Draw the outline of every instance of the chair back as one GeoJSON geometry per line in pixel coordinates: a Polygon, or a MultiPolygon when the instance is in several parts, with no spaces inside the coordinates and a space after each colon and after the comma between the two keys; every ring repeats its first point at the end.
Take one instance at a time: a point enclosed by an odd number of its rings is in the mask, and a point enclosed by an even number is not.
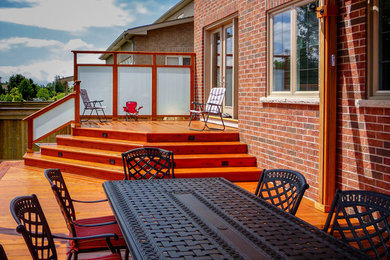
{"type": "Polygon", "coordinates": [[[148,147],[143,148],[139,148],[128,151],[122,154],[123,163],[125,176],[125,180],[138,179],[153,179],[174,178],[174,169],[173,152],[158,148],[148,147]]]}
{"type": "Polygon", "coordinates": [[[265,200],[287,212],[295,215],[306,189],[310,188],[304,177],[301,173],[291,170],[283,169],[274,169],[266,170],[264,169],[255,192],[255,196],[256,195],[265,200]]]}
{"type": "Polygon", "coordinates": [[[14,198],[10,204],[11,213],[17,224],[16,231],[22,234],[32,257],[34,260],[43,259],[48,259],[57,260],[57,254],[53,238],[51,232],[40,204],[36,195],[34,194],[30,196],[22,196],[14,198]]]}
{"type": "Polygon", "coordinates": [[[0,260],[8,260],[7,256],[4,249],[2,245],[0,243],[0,260]]]}
{"type": "Polygon", "coordinates": [[[324,228],[324,232],[328,232],[333,217],[333,223],[330,229],[330,234],[341,239],[345,242],[357,247],[366,254],[377,259],[390,259],[390,228],[389,224],[390,218],[390,196],[372,191],[343,191],[337,190],[324,228]]]}
{"type": "Polygon", "coordinates": [[[138,113],[137,108],[136,110],[137,105],[137,102],[133,101],[127,101],[126,104],[127,112],[130,113],[138,113]]]}
{"type": "Polygon", "coordinates": [[[76,220],[76,214],[74,206],[68,190],[60,170],[58,169],[45,169],[44,172],[45,176],[49,182],[58,204],[64,217],[65,221],[69,231],[74,235],[72,236],[77,236],[74,226],[72,222],[76,220]]]}
{"type": "Polygon", "coordinates": [[[209,97],[205,107],[205,111],[211,113],[220,113],[221,111],[220,105],[221,106],[225,95],[226,89],[227,88],[223,88],[217,87],[218,88],[213,88],[211,89],[209,97]],[[212,104],[214,105],[209,105],[212,104]]]}
{"type": "Polygon", "coordinates": [[[80,94],[85,107],[86,108],[92,108],[92,107],[88,94],[86,89],[80,89],[80,94]]]}

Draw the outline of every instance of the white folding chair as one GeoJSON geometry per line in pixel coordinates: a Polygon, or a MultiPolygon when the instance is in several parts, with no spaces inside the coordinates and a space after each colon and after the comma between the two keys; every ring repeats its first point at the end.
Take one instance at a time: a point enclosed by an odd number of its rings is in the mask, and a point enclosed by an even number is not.
{"type": "Polygon", "coordinates": [[[206,104],[196,102],[192,102],[195,106],[193,110],[190,110],[190,120],[188,126],[188,128],[192,130],[203,131],[206,127],[210,129],[219,130],[224,130],[225,127],[222,115],[222,103],[226,92],[226,88],[221,88],[212,88],[207,102],[206,104]],[[218,115],[222,123],[223,128],[213,128],[208,126],[208,120],[210,115],[218,115]],[[204,125],[202,129],[191,128],[191,122],[197,115],[201,115],[204,121],[204,125]]]}

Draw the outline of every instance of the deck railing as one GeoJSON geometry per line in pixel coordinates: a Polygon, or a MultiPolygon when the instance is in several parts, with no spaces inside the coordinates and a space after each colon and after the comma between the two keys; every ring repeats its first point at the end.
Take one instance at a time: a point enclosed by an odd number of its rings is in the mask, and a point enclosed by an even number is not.
{"type": "Polygon", "coordinates": [[[80,100],[80,81],[75,81],[73,88],[74,90],[72,93],[55,102],[54,102],[40,110],[23,119],[23,120],[28,122],[28,135],[27,152],[33,152],[33,144],[57,131],[58,130],[74,122],[79,122],[80,120],[79,106],[80,100]]]}
{"type": "MultiPolygon", "coordinates": [[[[194,97],[194,53],[141,52],[131,52],[121,51],[115,52],[103,51],[73,51],[74,55],[74,72],[75,80],[81,80],[81,88],[86,89],[90,99],[100,100],[104,99],[104,104],[107,108],[105,112],[115,120],[121,116],[126,116],[122,108],[127,101],[135,101],[144,108],[140,112],[141,116],[149,116],[153,119],[160,117],[175,117],[188,116],[191,102],[194,97]],[[100,54],[109,57],[106,64],[87,64],[79,62],[78,55],[92,55],[100,54]],[[167,65],[173,57],[182,64],[172,65],[167,65]],[[188,63],[182,66],[184,60],[188,63]]],[[[83,108],[83,104],[80,104],[80,112],[83,108]]]]}
{"type": "Polygon", "coordinates": [[[114,120],[126,116],[122,108],[127,101],[135,101],[144,108],[140,111],[140,115],[149,117],[153,120],[163,117],[183,117],[188,116],[191,103],[194,99],[194,91],[195,53],[141,52],[111,51],[74,51],[74,91],[70,94],[29,116],[24,119],[28,124],[28,147],[27,152],[32,152],[33,144],[60,129],[72,123],[80,126],[80,111],[84,111],[84,106],[80,100],[80,88],[86,89],[91,100],[104,100],[106,114],[114,120]],[[78,55],[95,55],[98,54],[108,57],[106,64],[82,63],[79,59],[78,55]],[[172,62],[172,57],[177,57],[176,61],[181,63],[174,65],[167,65],[169,58],[172,62]]]}

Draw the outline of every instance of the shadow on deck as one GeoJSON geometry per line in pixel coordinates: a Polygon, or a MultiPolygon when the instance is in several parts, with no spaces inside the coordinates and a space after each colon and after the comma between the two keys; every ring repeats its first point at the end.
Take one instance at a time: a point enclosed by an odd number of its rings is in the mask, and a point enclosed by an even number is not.
{"type": "MultiPolygon", "coordinates": [[[[15,196],[37,194],[50,226],[53,233],[59,235],[67,235],[68,233],[65,222],[52,192],[50,186],[43,173],[43,169],[24,165],[22,161],[10,161],[0,163],[0,176],[3,176],[0,181],[0,242],[4,247],[7,254],[10,260],[17,259],[31,259],[27,248],[22,237],[15,232],[16,224],[11,215],[9,209],[10,202],[15,196]]],[[[105,194],[102,187],[104,180],[97,178],[89,177],[68,173],[63,173],[66,182],[70,192],[74,198],[84,200],[90,200],[94,199],[105,198],[105,194]]],[[[297,216],[317,227],[322,228],[326,218],[326,214],[315,209],[312,201],[304,198],[297,213],[297,216]]],[[[97,216],[112,215],[111,207],[105,203],[98,203],[99,205],[95,205],[92,214],[89,205],[77,205],[76,211],[79,218],[97,216]]],[[[67,246],[67,242],[63,241],[56,241],[57,251],[59,255],[59,259],[66,259],[67,246]]],[[[258,182],[236,182],[236,184],[253,193],[258,182]]],[[[97,256],[97,254],[82,254],[80,258],[97,256]]]]}

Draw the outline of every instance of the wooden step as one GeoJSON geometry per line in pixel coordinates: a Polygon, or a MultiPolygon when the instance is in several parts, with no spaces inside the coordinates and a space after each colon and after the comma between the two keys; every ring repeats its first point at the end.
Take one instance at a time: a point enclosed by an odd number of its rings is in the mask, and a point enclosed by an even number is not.
{"type": "MultiPolygon", "coordinates": [[[[256,158],[247,154],[178,154],[174,154],[174,159],[176,168],[211,167],[249,167],[247,166],[256,167],[256,158]]],[[[115,165],[122,165],[122,161],[121,152],[113,151],[92,149],[86,148],[67,146],[52,144],[40,146],[42,155],[56,157],[72,159],[115,165]]]]}
{"type": "MultiPolygon", "coordinates": [[[[109,165],[101,163],[84,161],[64,158],[54,157],[42,155],[39,153],[27,153],[24,155],[25,165],[43,168],[58,168],[64,172],[69,172],[87,176],[109,180],[120,180],[124,177],[122,165],[109,165]]],[[[175,178],[191,178],[214,177],[223,177],[231,181],[256,181],[260,178],[261,170],[256,167],[221,167],[215,168],[209,167],[211,168],[181,168],[175,169],[175,178]]]]}
{"type": "Polygon", "coordinates": [[[148,132],[130,131],[128,130],[124,131],[108,129],[94,128],[73,128],[72,130],[74,136],[83,136],[99,138],[122,140],[134,141],[151,142],[220,142],[239,141],[239,136],[238,132],[206,132],[208,131],[198,132],[194,131],[187,133],[158,133],[148,132]]]}
{"type": "Polygon", "coordinates": [[[124,152],[135,148],[144,147],[157,147],[172,151],[176,154],[218,154],[247,153],[247,145],[238,141],[224,142],[158,142],[160,143],[154,142],[150,143],[148,142],[132,141],[120,140],[106,139],[82,136],[58,135],[57,138],[57,144],[60,145],[70,146],[86,148],[124,152]]]}

